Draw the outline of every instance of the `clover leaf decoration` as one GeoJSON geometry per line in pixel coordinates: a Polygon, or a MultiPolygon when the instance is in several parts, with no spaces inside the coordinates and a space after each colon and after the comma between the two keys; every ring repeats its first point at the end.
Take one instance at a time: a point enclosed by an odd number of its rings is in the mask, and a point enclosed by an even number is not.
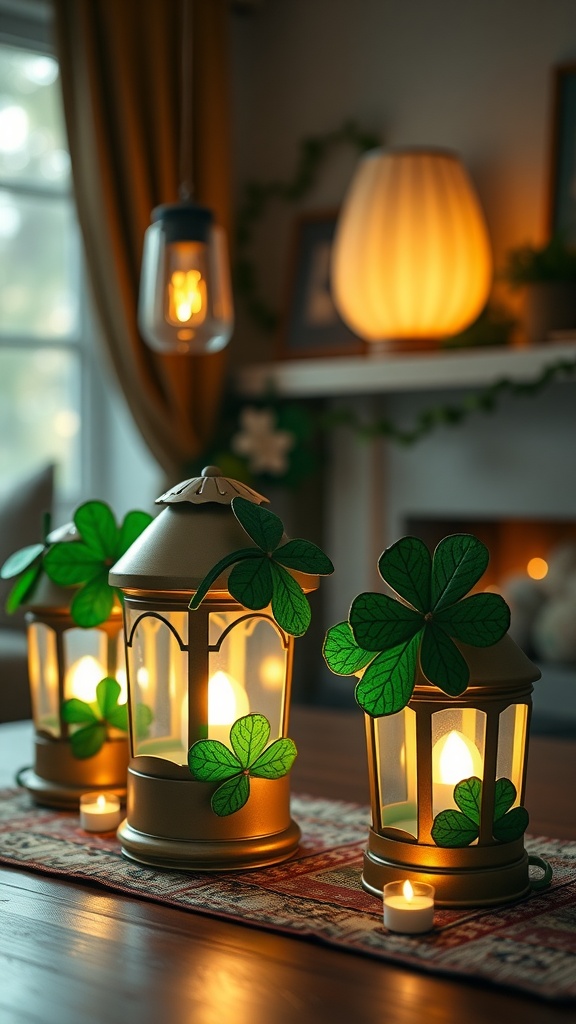
{"type": "Polygon", "coordinates": [[[73,521],[79,535],[79,541],[58,541],[50,546],[43,557],[43,566],[50,579],[59,586],[77,588],[70,606],[70,614],[76,625],[86,629],[97,626],[108,619],[116,598],[122,603],[122,592],[108,584],[109,569],[132,544],[153,519],[147,512],[136,510],[128,512],[119,528],[110,507],[102,501],[92,500],[81,505],[74,514],[73,521]]]}
{"type": "MultiPolygon", "coordinates": [[[[128,732],[128,704],[118,704],[121,689],[120,684],[112,677],[105,677],[97,684],[95,703],[89,703],[78,698],[71,698],[63,702],[61,710],[62,718],[68,724],[82,726],[70,734],[69,738],[74,756],[80,759],[86,759],[98,753],[108,738],[108,728],[111,727],[124,732],[128,732]]],[[[139,737],[146,736],[153,717],[152,711],[146,704],[139,704],[136,709],[136,732],[139,737]]]]}
{"type": "Polygon", "coordinates": [[[356,688],[356,700],[366,713],[374,717],[394,714],[406,706],[411,697],[419,667],[425,679],[451,696],[459,696],[468,686],[470,674],[466,660],[454,641],[480,647],[492,646],[504,636],[510,624],[510,611],[502,597],[492,593],[478,593],[464,597],[485,572],[489,557],[487,547],[473,535],[459,534],[443,538],[432,555],[422,540],[412,537],[403,538],[384,551],[378,562],[379,574],[400,599],[379,593],[362,593],[352,603],[348,620],[329,628],[322,651],[329,668],[338,675],[363,674],[356,688]]]}
{"type": "MultiPolygon", "coordinates": [[[[480,779],[474,776],[458,783],[454,789],[454,798],[459,810],[449,809],[441,811],[434,819],[431,835],[437,846],[453,848],[469,846],[479,836],[482,783],[480,779]]],[[[529,822],[528,811],[521,805],[510,810],[516,798],[517,792],[513,783],[508,778],[501,778],[496,781],[493,826],[492,832],[494,839],[500,842],[510,842],[520,838],[524,834],[529,822]]]]}
{"type": "Polygon", "coordinates": [[[221,783],[211,797],[212,810],[219,816],[226,816],[239,810],[246,804],[250,793],[250,777],[268,779],[278,779],[289,773],[297,753],[295,743],[290,738],[280,738],[267,747],[271,727],[265,716],[253,712],[235,721],[230,730],[231,749],[219,740],[208,739],[196,741],[189,750],[188,762],[191,773],[196,781],[221,783]]]}
{"type": "Polygon", "coordinates": [[[42,560],[49,543],[50,523],[50,516],[47,512],[43,518],[43,542],[27,546],[15,552],[8,557],[0,569],[0,579],[15,579],[15,583],[7,595],[5,607],[7,613],[12,614],[25,602],[30,598],[42,573],[42,560]]]}
{"type": "Polygon", "coordinates": [[[271,604],[273,618],[285,632],[294,636],[301,636],[306,632],[311,620],[310,606],[299,584],[288,569],[311,575],[330,575],[334,570],[332,562],[316,544],[303,539],[294,539],[280,545],[284,530],[282,520],[270,511],[242,497],[235,497],[231,504],[234,515],[248,536],[258,546],[239,549],[222,558],[204,577],[189,605],[191,610],[197,609],[213,583],[224,570],[233,565],[227,584],[231,597],[250,610],[259,610],[271,604]]]}

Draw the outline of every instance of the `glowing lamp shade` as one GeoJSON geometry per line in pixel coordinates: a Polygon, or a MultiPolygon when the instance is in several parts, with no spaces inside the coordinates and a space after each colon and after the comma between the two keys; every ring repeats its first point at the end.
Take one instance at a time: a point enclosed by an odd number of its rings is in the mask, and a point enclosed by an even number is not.
{"type": "Polygon", "coordinates": [[[196,354],[217,352],[228,344],[233,328],[233,309],[228,261],[224,232],[215,224],[210,210],[190,202],[158,206],[152,213],[152,222],[145,235],[139,300],[138,323],[143,337],[152,349],[166,353],[196,354]]]}
{"type": "Polygon", "coordinates": [[[334,300],[341,316],[355,333],[371,342],[394,341],[429,343],[461,331],[475,319],[485,305],[492,279],[492,261],[488,236],[483,214],[470,178],[457,156],[446,151],[412,149],[408,150],[372,150],[361,159],[339,215],[332,255],[331,280],[334,300]]]}

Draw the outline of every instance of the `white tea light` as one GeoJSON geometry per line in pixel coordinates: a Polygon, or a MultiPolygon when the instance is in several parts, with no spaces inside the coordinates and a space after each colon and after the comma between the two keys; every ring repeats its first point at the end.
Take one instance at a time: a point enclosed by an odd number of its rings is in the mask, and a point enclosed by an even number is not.
{"type": "Polygon", "coordinates": [[[390,931],[407,934],[417,934],[429,931],[433,928],[434,910],[434,887],[430,884],[405,880],[392,882],[385,885],[383,892],[383,906],[384,926],[390,931]]]}
{"type": "Polygon", "coordinates": [[[120,823],[121,819],[120,798],[113,794],[103,794],[90,793],[80,796],[80,825],[87,832],[107,832],[114,831],[120,823]]]}

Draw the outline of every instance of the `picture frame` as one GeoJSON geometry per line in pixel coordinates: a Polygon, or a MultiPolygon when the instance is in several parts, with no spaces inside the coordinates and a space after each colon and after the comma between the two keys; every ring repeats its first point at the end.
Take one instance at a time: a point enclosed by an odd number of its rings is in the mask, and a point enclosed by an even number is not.
{"type": "Polygon", "coordinates": [[[576,63],[561,64],[554,68],[550,165],[550,178],[548,204],[548,230],[550,237],[559,235],[569,244],[576,244],[576,63]]]}
{"type": "Polygon", "coordinates": [[[293,230],[288,281],[288,296],[280,334],[278,355],[280,359],[311,358],[358,355],[365,353],[367,344],[351,331],[338,314],[330,291],[330,253],[334,237],[338,213],[337,209],[306,213],[296,219],[293,230]]]}

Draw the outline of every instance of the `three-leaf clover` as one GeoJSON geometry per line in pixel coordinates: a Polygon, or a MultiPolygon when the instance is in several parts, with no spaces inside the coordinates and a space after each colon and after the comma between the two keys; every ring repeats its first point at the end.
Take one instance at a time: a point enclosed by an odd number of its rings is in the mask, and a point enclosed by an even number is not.
{"type": "Polygon", "coordinates": [[[404,537],[384,551],[377,564],[381,577],[397,595],[399,599],[380,593],[362,593],[351,604],[348,622],[338,623],[328,631],[323,648],[325,660],[332,671],[341,675],[350,675],[364,670],[356,689],[356,701],[370,716],[377,717],[396,713],[406,706],[412,694],[418,669],[427,680],[451,696],[459,696],[467,687],[470,675],[466,660],[454,641],[480,647],[492,646],[504,636],[510,624],[510,610],[501,596],[491,593],[480,593],[464,597],[485,572],[489,557],[487,547],[474,536],[462,534],[447,537],[438,544],[432,557],[426,545],[418,538],[404,537]]]}
{"type": "Polygon", "coordinates": [[[73,520],[80,539],[67,542],[59,541],[49,547],[43,558],[43,566],[50,579],[62,587],[77,587],[70,606],[70,616],[79,627],[88,628],[97,626],[108,619],[116,598],[122,602],[122,592],[108,584],[109,569],[131,545],[153,519],[147,512],[135,510],[127,513],[119,528],[108,504],[95,500],[84,503],[76,510],[73,520]]]}
{"type": "Polygon", "coordinates": [[[334,571],[333,563],[316,544],[303,539],[294,539],[280,545],[284,530],[282,521],[274,513],[242,497],[235,497],[231,504],[234,515],[248,536],[258,546],[239,549],[222,558],[202,580],[189,606],[193,611],[199,606],[212,584],[225,569],[232,566],[227,585],[231,597],[250,610],[259,610],[271,604],[274,619],[285,632],[294,636],[301,636],[307,631],[311,617],[310,606],[299,584],[288,570],[314,575],[328,575],[334,571]]]}
{"type": "Polygon", "coordinates": [[[74,755],[80,759],[88,758],[99,752],[107,737],[107,727],[111,726],[123,731],[128,731],[127,704],[119,705],[118,700],[121,690],[120,685],[113,677],[105,677],[96,686],[96,701],[94,705],[77,698],[72,698],[63,702],[61,711],[63,721],[81,727],[70,734],[70,741],[74,755]]]}
{"type": "MultiPolygon", "coordinates": [[[[108,736],[108,726],[124,732],[128,732],[128,703],[119,704],[118,700],[121,692],[120,684],[112,677],[105,677],[96,685],[96,701],[92,704],[77,698],[71,698],[63,702],[61,711],[63,722],[82,726],[70,734],[69,738],[74,756],[80,759],[92,757],[100,750],[108,736]]],[[[138,704],[136,710],[136,732],[139,737],[145,736],[153,717],[151,709],[146,704],[138,704]]]]}
{"type": "Polygon", "coordinates": [[[245,805],[250,793],[250,777],[269,779],[278,779],[289,773],[297,753],[295,743],[290,738],[281,738],[266,747],[270,734],[270,724],[264,715],[251,713],[237,720],[232,726],[230,732],[231,749],[218,740],[209,739],[196,741],[189,750],[188,762],[191,773],[197,781],[221,783],[211,797],[212,810],[219,816],[226,816],[235,812],[245,805]]]}
{"type": "MultiPolygon", "coordinates": [[[[482,783],[480,779],[474,776],[458,783],[454,789],[454,800],[460,810],[449,809],[441,811],[434,819],[431,835],[434,841],[438,846],[451,848],[469,846],[479,835],[482,783]]],[[[497,841],[510,842],[519,838],[524,834],[529,822],[528,813],[522,805],[510,810],[516,798],[516,789],[512,782],[504,777],[495,782],[495,798],[492,834],[497,841]]]]}

